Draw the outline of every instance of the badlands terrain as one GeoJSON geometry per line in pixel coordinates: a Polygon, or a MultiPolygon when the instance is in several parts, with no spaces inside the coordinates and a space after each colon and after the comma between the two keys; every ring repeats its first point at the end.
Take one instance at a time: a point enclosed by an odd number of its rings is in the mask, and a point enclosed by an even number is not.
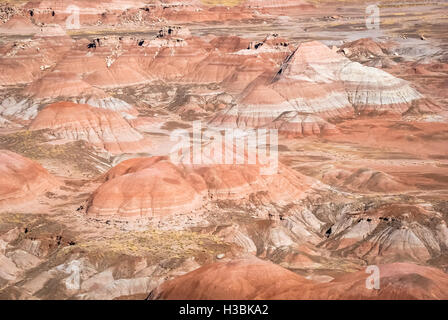
{"type": "Polygon", "coordinates": [[[2,1],[0,12],[0,299],[448,299],[448,9],[446,1],[378,1],[378,24],[372,28],[368,3],[363,1],[271,0],[82,0],[2,1]],[[246,147],[240,155],[235,152],[254,131],[263,138],[255,150],[246,147]],[[225,132],[238,133],[217,147],[216,143],[225,132]],[[176,148],[181,139],[191,140],[191,147],[176,148]],[[260,149],[269,154],[269,161],[260,158],[260,149]],[[374,275],[373,287],[367,284],[374,275]],[[265,170],[274,162],[274,170],[265,170]]]}

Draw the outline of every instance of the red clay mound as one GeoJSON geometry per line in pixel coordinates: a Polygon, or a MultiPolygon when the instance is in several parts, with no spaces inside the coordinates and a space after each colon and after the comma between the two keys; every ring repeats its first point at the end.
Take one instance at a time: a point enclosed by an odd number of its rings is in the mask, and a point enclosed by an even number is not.
{"type": "Polygon", "coordinates": [[[32,41],[26,40],[19,40],[6,42],[0,46],[0,68],[2,71],[0,75],[0,85],[14,85],[18,84],[29,83],[41,77],[44,71],[51,67],[59,58],[62,55],[70,49],[72,39],[60,38],[39,38],[32,41]]]}
{"type": "Polygon", "coordinates": [[[327,134],[332,134],[338,131],[336,126],[328,122],[317,116],[308,114],[290,113],[284,113],[273,121],[273,127],[277,129],[283,135],[289,137],[298,137],[314,135],[327,134]]]}
{"type": "Polygon", "coordinates": [[[123,217],[139,216],[154,217],[160,217],[175,213],[183,213],[199,208],[203,203],[203,192],[205,188],[203,180],[193,173],[188,174],[182,171],[170,162],[161,157],[143,158],[126,160],[109,171],[105,176],[106,182],[98,188],[92,196],[87,212],[92,215],[117,215],[123,217]]]}
{"type": "Polygon", "coordinates": [[[385,56],[390,47],[390,45],[382,43],[376,42],[370,38],[363,38],[358,40],[346,43],[341,46],[340,49],[344,54],[348,58],[356,60],[364,60],[368,58],[379,57],[385,56]]]}
{"type": "Polygon", "coordinates": [[[49,130],[58,137],[70,140],[85,140],[97,147],[102,148],[112,153],[133,152],[143,151],[149,144],[138,131],[132,128],[129,124],[119,113],[109,110],[98,108],[85,104],[78,104],[70,102],[59,102],[47,106],[40,112],[30,125],[31,130],[51,129],[49,130]]]}
{"type": "Polygon", "coordinates": [[[100,89],[94,88],[88,83],[82,80],[79,76],[74,73],[64,72],[51,72],[33,83],[24,90],[24,94],[38,98],[42,98],[73,97],[95,95],[93,96],[104,97],[107,95],[100,89]]]}
{"type": "Polygon", "coordinates": [[[39,164],[29,159],[7,150],[0,150],[0,205],[5,208],[9,205],[13,205],[29,201],[51,189],[57,185],[56,179],[52,176],[39,164]]]}
{"type": "Polygon", "coordinates": [[[214,47],[223,52],[234,52],[245,49],[249,46],[250,41],[245,39],[243,39],[237,36],[220,36],[210,41],[210,44],[214,47]]]}
{"type": "Polygon", "coordinates": [[[261,201],[267,203],[274,202],[280,204],[287,204],[301,197],[305,191],[309,189],[311,179],[301,176],[290,169],[280,165],[278,174],[269,175],[260,175],[260,166],[254,165],[216,165],[212,166],[204,166],[200,167],[195,170],[204,180],[213,199],[246,199],[253,195],[257,195],[261,201]]]}
{"type": "Polygon", "coordinates": [[[129,217],[134,216],[159,217],[172,214],[184,214],[199,208],[207,203],[207,195],[209,200],[230,200],[257,199],[262,203],[268,203],[288,204],[302,197],[310,187],[312,183],[311,179],[300,175],[285,166],[280,166],[278,174],[266,175],[261,175],[259,165],[221,165],[217,164],[199,165],[182,164],[176,165],[169,161],[167,157],[152,157],[150,158],[137,158],[124,161],[113,168],[104,176],[105,183],[100,186],[91,197],[87,214],[129,217]]]}
{"type": "Polygon", "coordinates": [[[367,168],[360,168],[360,169],[345,167],[336,167],[331,165],[320,168],[320,172],[319,179],[330,185],[346,188],[353,191],[364,192],[382,192],[386,193],[395,192],[402,192],[410,188],[394,177],[383,172],[374,170],[367,168]]]}
{"type": "Polygon", "coordinates": [[[5,23],[4,24],[0,26],[0,34],[15,35],[30,35],[34,34],[38,31],[38,27],[33,24],[30,20],[24,17],[20,16],[14,16],[5,23]]]}
{"type": "Polygon", "coordinates": [[[150,298],[155,299],[173,300],[177,299],[198,300],[238,299],[242,300],[261,299],[290,299],[294,300],[309,299],[317,300],[324,299],[378,299],[382,300],[413,299],[448,299],[448,275],[439,269],[406,263],[396,263],[379,266],[379,289],[367,289],[366,282],[371,274],[361,271],[347,274],[327,283],[316,283],[308,280],[290,271],[272,263],[252,258],[211,264],[164,283],[151,293],[150,298]]]}
{"type": "Polygon", "coordinates": [[[432,300],[437,299],[444,300],[448,299],[448,274],[436,268],[407,263],[394,263],[379,266],[380,272],[379,290],[371,289],[366,289],[366,278],[371,275],[363,271],[348,274],[337,278],[331,282],[318,285],[315,291],[310,291],[307,296],[313,299],[361,299],[396,300],[403,300],[412,299],[421,300],[425,299],[432,300]]]}
{"type": "MultiPolygon", "coordinates": [[[[278,118],[286,114],[296,121],[286,121],[280,127],[287,127],[289,132],[303,132],[302,122],[297,120],[296,114],[311,114],[319,116],[325,119],[350,115],[355,111],[360,112],[380,112],[403,113],[415,102],[424,98],[403,80],[397,78],[379,69],[364,66],[348,59],[332,50],[320,42],[313,41],[300,44],[298,48],[284,60],[283,65],[274,76],[268,72],[259,77],[246,87],[238,104],[219,113],[212,121],[212,125],[223,126],[230,126],[242,128],[275,127],[279,128],[278,118]],[[277,124],[272,123],[277,119],[277,124]]],[[[322,121],[318,120],[312,127],[321,126],[322,121]]],[[[307,130],[312,133],[320,130],[307,130]]]]}
{"type": "Polygon", "coordinates": [[[240,299],[244,300],[263,299],[274,299],[278,295],[294,295],[298,288],[311,282],[296,274],[275,264],[255,258],[242,259],[221,263],[210,264],[167,282],[163,283],[161,286],[151,293],[152,299],[171,300],[183,299],[190,300],[229,300],[240,299]]]}
{"type": "MultiPolygon", "coordinates": [[[[242,137],[231,142],[226,140],[224,149],[221,143],[204,143],[199,151],[194,150],[190,153],[183,153],[187,150],[182,150],[182,155],[177,160],[185,170],[194,170],[204,179],[211,199],[227,200],[232,199],[249,199],[267,204],[273,202],[280,205],[285,205],[302,198],[311,187],[315,184],[315,180],[299,173],[280,163],[275,163],[276,155],[275,150],[269,150],[269,156],[261,151],[262,146],[253,154],[248,150],[240,153],[236,145],[247,145],[247,140],[242,137]],[[233,164],[224,164],[227,159],[233,159],[233,164]],[[195,159],[200,159],[200,163],[196,164],[195,159]],[[223,151],[221,155],[218,151],[223,151]]],[[[266,140],[272,137],[265,136],[266,140]]]]}

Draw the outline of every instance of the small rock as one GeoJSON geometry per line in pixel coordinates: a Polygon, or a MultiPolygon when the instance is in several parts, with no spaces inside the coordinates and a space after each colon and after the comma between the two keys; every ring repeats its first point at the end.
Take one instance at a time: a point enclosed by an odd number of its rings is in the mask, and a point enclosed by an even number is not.
{"type": "Polygon", "coordinates": [[[216,257],[217,259],[221,259],[225,257],[225,254],[221,253],[222,254],[218,254],[216,257]]]}

